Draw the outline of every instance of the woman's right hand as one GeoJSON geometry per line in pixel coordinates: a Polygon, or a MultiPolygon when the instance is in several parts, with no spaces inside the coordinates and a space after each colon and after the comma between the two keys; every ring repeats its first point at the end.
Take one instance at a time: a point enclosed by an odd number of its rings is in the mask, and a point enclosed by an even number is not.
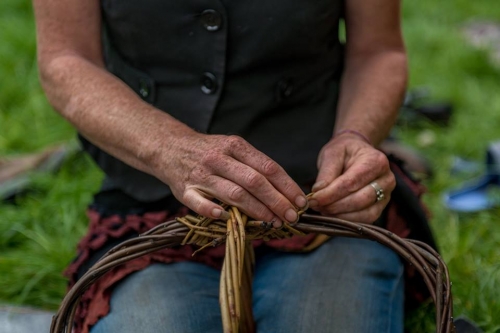
{"type": "Polygon", "coordinates": [[[298,186],[279,165],[237,136],[207,135],[197,133],[167,114],[142,101],[131,89],[104,69],[101,39],[101,11],[99,1],[67,1],[33,0],[37,25],[38,59],[42,84],[50,102],[59,113],[76,127],[80,133],[97,146],[136,169],[152,174],[170,186],[177,199],[196,212],[207,217],[220,218],[227,217],[221,206],[210,200],[214,198],[237,207],[255,219],[274,222],[277,227],[284,221],[294,222],[297,217],[296,206],[304,206],[306,202],[304,195],[298,186]]]}
{"type": "Polygon", "coordinates": [[[188,207],[199,214],[207,217],[228,219],[228,215],[221,206],[211,200],[215,198],[225,203],[238,207],[245,213],[253,218],[273,223],[273,227],[280,227],[283,222],[293,223],[298,219],[296,207],[303,208],[307,202],[304,194],[300,188],[287,174],[282,167],[267,156],[256,149],[241,137],[233,136],[201,134],[194,132],[182,136],[169,144],[165,149],[159,149],[152,163],[152,172],[155,176],[169,185],[176,198],[188,207]]]}

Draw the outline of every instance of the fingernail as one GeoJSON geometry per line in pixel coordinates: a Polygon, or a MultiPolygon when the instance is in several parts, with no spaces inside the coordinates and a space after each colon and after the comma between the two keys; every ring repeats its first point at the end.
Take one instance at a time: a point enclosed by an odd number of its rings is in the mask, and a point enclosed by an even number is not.
{"type": "Polygon", "coordinates": [[[309,205],[312,209],[313,208],[318,206],[318,201],[313,199],[314,200],[309,200],[309,205]]]}
{"type": "Polygon", "coordinates": [[[303,196],[299,196],[295,199],[295,203],[297,207],[302,208],[306,206],[307,204],[307,199],[303,196]]]}
{"type": "Polygon", "coordinates": [[[219,219],[227,221],[230,217],[230,215],[227,211],[219,209],[220,208],[214,208],[212,211],[212,216],[218,219],[219,219]]]}
{"type": "Polygon", "coordinates": [[[326,183],[326,181],[320,181],[316,183],[312,186],[312,191],[315,192],[325,187],[326,183]]]}
{"type": "Polygon", "coordinates": [[[289,208],[285,213],[285,218],[288,222],[293,223],[295,223],[298,218],[298,216],[297,212],[293,209],[289,208]]]}
{"type": "Polygon", "coordinates": [[[277,219],[273,219],[271,222],[273,223],[273,227],[277,229],[281,228],[283,224],[283,222],[281,220],[277,219]]]}

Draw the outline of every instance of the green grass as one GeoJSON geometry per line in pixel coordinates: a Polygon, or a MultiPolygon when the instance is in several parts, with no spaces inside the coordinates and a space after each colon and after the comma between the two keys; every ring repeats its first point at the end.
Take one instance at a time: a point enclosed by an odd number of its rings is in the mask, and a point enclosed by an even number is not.
{"type": "MultiPolygon", "coordinates": [[[[76,243],[86,230],[86,221],[84,209],[91,199],[91,193],[98,189],[101,174],[86,156],[78,154],[67,161],[58,175],[33,175],[33,186],[28,195],[18,199],[16,205],[0,203],[0,303],[28,304],[52,309],[57,308],[67,284],[61,273],[74,256],[76,243]]],[[[48,145],[74,140],[74,130],[53,111],[48,104],[39,84],[36,63],[35,31],[30,1],[4,0],[0,2],[0,156],[36,151],[48,145]]]]}
{"type": "MultiPolygon", "coordinates": [[[[404,30],[410,56],[411,86],[428,86],[436,97],[453,101],[455,112],[449,128],[439,128],[426,123],[425,130],[432,131],[436,139],[432,145],[420,148],[431,160],[436,170],[436,177],[427,183],[430,192],[424,197],[433,215],[432,224],[443,256],[449,267],[453,284],[455,316],[465,315],[477,322],[487,332],[500,332],[500,209],[474,214],[452,214],[442,207],[441,192],[450,187],[458,186],[465,178],[450,175],[449,171],[452,155],[458,155],[483,162],[488,142],[500,139],[500,96],[498,92],[500,69],[491,65],[486,52],[474,49],[464,42],[460,30],[464,23],[475,19],[500,20],[500,7],[488,1],[406,1],[404,9],[404,30]]],[[[418,146],[418,136],[421,129],[401,128],[399,132],[406,142],[418,146]]]]}
{"type": "MultiPolygon", "coordinates": [[[[418,128],[408,126],[397,129],[399,136],[425,153],[433,163],[436,173],[435,178],[425,183],[429,190],[425,200],[433,214],[432,223],[442,254],[449,266],[453,284],[455,316],[466,315],[478,323],[487,333],[500,332],[500,214],[500,209],[468,215],[449,213],[441,204],[441,193],[447,188],[459,185],[465,177],[450,176],[449,169],[452,155],[458,155],[483,162],[487,142],[500,139],[500,97],[498,93],[500,70],[489,63],[487,53],[468,46],[459,32],[463,23],[476,19],[500,20],[500,6],[489,0],[423,0],[404,2],[404,31],[409,51],[411,72],[410,81],[412,87],[426,85],[437,99],[451,100],[456,108],[451,124],[445,129],[429,123],[422,123],[418,128]],[[431,145],[419,146],[418,137],[423,129],[434,134],[435,140],[431,145]]],[[[33,175],[33,190],[17,200],[16,205],[0,203],[0,302],[34,305],[51,309],[56,308],[64,293],[66,284],[61,274],[75,254],[75,245],[86,229],[85,208],[103,176],[86,156],[78,154],[68,160],[57,175],[33,175]]],[[[35,37],[31,6],[28,0],[1,0],[0,5],[0,155],[13,154],[35,151],[50,144],[74,140],[74,130],[51,110],[39,86],[35,58],[35,37]]],[[[411,317],[411,332],[424,332],[429,318],[423,310],[411,317]]]]}

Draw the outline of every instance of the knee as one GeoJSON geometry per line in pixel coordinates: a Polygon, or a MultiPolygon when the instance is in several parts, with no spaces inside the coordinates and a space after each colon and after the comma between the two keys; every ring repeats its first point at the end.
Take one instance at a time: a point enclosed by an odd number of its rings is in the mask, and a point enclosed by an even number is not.
{"type": "Polygon", "coordinates": [[[399,275],[404,267],[401,259],[398,254],[388,247],[377,242],[365,239],[345,238],[334,238],[327,243],[329,247],[328,251],[334,251],[340,255],[345,257],[344,263],[348,266],[352,266],[353,269],[359,269],[360,267],[364,267],[368,270],[376,272],[385,273],[393,275],[399,275]]]}

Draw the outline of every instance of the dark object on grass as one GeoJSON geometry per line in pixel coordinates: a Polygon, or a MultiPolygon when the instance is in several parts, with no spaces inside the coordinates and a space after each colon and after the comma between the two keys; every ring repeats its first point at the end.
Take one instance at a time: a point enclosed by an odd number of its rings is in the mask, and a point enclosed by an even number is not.
{"type": "Polygon", "coordinates": [[[454,322],[456,329],[456,333],[483,333],[483,331],[479,328],[471,321],[467,318],[461,317],[462,318],[457,318],[454,322]]]}
{"type": "Polygon", "coordinates": [[[420,88],[406,93],[404,102],[400,110],[398,121],[400,123],[411,125],[417,124],[422,118],[429,120],[439,125],[447,126],[453,113],[453,106],[450,102],[444,101],[433,101],[430,97],[430,91],[426,88],[420,88]]]}
{"type": "Polygon", "coordinates": [[[31,181],[31,173],[36,172],[53,172],[57,171],[69,153],[73,152],[75,148],[61,145],[57,146],[49,147],[39,152],[12,157],[4,157],[0,158],[0,200],[11,200],[19,194],[28,189],[31,181]]]}

